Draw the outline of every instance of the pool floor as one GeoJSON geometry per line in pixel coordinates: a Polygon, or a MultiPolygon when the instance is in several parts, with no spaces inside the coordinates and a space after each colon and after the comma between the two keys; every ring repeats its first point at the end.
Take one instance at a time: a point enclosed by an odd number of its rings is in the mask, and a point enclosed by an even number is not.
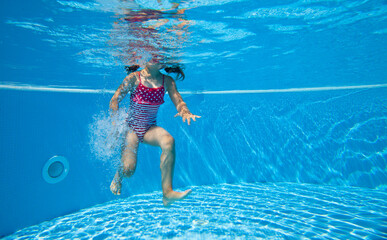
{"type": "Polygon", "coordinates": [[[241,183],[239,184],[224,184],[192,187],[193,193],[183,201],[174,203],[170,208],[163,207],[161,199],[161,192],[150,193],[138,195],[105,203],[23,229],[9,235],[4,239],[28,239],[32,238],[67,239],[298,239],[302,238],[309,239],[387,239],[387,194],[383,192],[364,188],[341,187],[290,183],[241,183]]]}

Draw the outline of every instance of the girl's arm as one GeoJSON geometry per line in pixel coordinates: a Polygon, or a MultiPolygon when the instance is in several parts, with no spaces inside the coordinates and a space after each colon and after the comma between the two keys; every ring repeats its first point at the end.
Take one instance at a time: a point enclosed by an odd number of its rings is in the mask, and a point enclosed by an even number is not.
{"type": "Polygon", "coordinates": [[[118,88],[114,94],[110,102],[109,106],[111,110],[115,113],[117,112],[119,108],[119,104],[122,100],[127,94],[134,86],[136,81],[136,77],[134,73],[132,73],[125,77],[125,78],[122,83],[118,88]]]}
{"type": "Polygon", "coordinates": [[[113,130],[109,135],[105,142],[106,146],[110,144],[110,148],[113,150],[117,142],[117,140],[119,136],[119,131],[116,127],[116,123],[115,123],[117,116],[117,112],[119,108],[119,104],[126,95],[134,86],[136,81],[136,76],[132,73],[125,77],[125,78],[114,94],[111,100],[110,101],[109,107],[111,111],[113,130]],[[111,141],[113,138],[113,144],[111,141]]]}
{"type": "Polygon", "coordinates": [[[180,116],[182,117],[184,123],[186,119],[189,126],[192,118],[194,122],[195,120],[196,122],[196,118],[201,118],[201,116],[193,115],[189,110],[186,104],[183,100],[180,94],[177,90],[176,84],[174,80],[169,76],[165,76],[165,80],[166,88],[167,91],[178,112],[175,116],[175,117],[180,116]]]}

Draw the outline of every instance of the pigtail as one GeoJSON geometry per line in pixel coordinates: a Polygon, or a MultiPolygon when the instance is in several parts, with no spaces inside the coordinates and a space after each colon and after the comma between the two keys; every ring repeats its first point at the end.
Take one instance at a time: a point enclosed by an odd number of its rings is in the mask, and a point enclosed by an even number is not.
{"type": "Polygon", "coordinates": [[[168,73],[177,73],[177,80],[184,80],[185,76],[184,72],[183,71],[180,67],[181,66],[175,66],[171,67],[166,67],[164,70],[168,73]]]}
{"type": "Polygon", "coordinates": [[[138,65],[133,65],[131,66],[125,66],[125,70],[126,70],[128,75],[133,72],[134,72],[139,68],[141,67],[138,65]]]}

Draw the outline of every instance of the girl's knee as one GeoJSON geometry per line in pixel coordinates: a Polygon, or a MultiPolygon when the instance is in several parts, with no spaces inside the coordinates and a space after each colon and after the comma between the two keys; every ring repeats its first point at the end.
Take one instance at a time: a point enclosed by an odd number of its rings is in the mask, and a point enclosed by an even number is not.
{"type": "Polygon", "coordinates": [[[136,164],[124,164],[122,167],[122,173],[127,177],[131,177],[134,173],[136,169],[136,164]]]}
{"type": "Polygon", "coordinates": [[[161,142],[160,147],[161,147],[163,151],[173,151],[175,148],[175,140],[172,136],[168,135],[164,137],[163,138],[161,142]]]}

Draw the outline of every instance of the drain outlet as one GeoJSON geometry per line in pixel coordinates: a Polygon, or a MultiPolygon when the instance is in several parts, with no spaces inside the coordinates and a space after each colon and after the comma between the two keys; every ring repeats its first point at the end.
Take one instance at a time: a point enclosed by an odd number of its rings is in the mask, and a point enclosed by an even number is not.
{"type": "Polygon", "coordinates": [[[45,164],[42,170],[42,175],[44,180],[52,185],[61,181],[67,176],[69,169],[69,164],[66,158],[62,156],[55,156],[51,158],[50,158],[45,164]]]}

